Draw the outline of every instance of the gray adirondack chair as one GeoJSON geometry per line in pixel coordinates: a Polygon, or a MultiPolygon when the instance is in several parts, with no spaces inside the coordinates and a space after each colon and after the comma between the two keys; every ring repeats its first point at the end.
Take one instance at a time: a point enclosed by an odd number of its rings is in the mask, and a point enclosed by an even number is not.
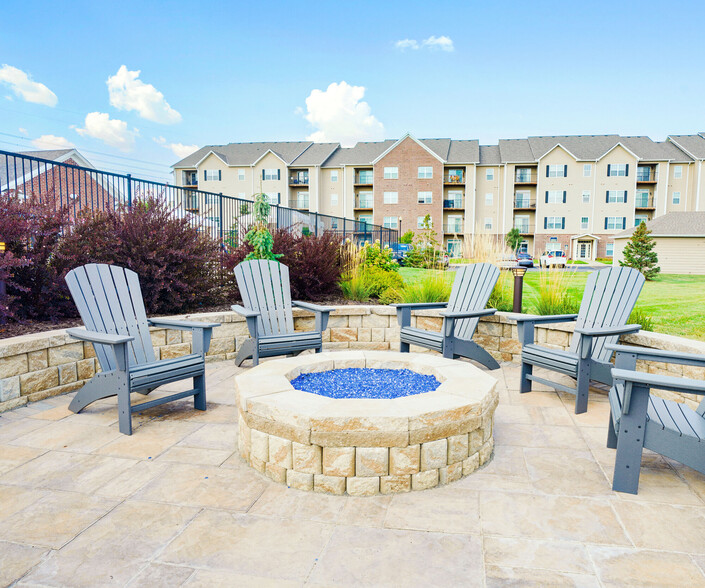
{"type": "Polygon", "coordinates": [[[486,304],[499,277],[501,271],[491,263],[479,263],[464,266],[457,270],[449,302],[435,303],[415,303],[395,304],[400,332],[400,352],[407,352],[412,344],[439,352],[448,358],[464,357],[478,362],[490,369],[499,369],[499,364],[488,352],[472,340],[480,317],[494,314],[497,309],[487,309],[486,304]],[[413,310],[431,309],[446,308],[439,313],[443,318],[442,328],[440,332],[429,331],[411,326],[411,314],[413,310]]]}
{"type": "Polygon", "coordinates": [[[610,358],[612,354],[607,345],[616,343],[620,335],[640,331],[640,325],[626,324],[644,284],[644,278],[638,270],[626,267],[613,267],[593,272],[589,275],[578,314],[538,316],[513,315],[517,322],[519,340],[522,345],[521,359],[522,363],[520,389],[522,393],[531,391],[531,381],[539,382],[558,390],[576,395],[575,414],[583,413],[587,410],[590,379],[609,385],[612,383],[610,358]],[[576,321],[576,325],[569,350],[565,351],[534,345],[534,328],[536,324],[558,323],[576,321]],[[533,365],[570,376],[576,380],[575,388],[533,375],[533,365]]]}
{"type": "Polygon", "coordinates": [[[322,349],[322,333],[326,329],[332,308],[291,300],[289,274],[288,267],[276,261],[262,260],[250,260],[238,264],[234,271],[239,290],[244,306],[232,305],[232,310],[245,317],[251,338],[243,343],[234,362],[239,366],[247,359],[251,357],[254,366],[258,365],[260,358],[282,355],[296,355],[307,349],[315,349],[318,354],[322,349]],[[294,331],[292,306],[315,312],[315,331],[294,331]]]}
{"type": "Polygon", "coordinates": [[[86,329],[68,329],[67,333],[74,338],[92,343],[102,371],[98,373],[78,391],[68,408],[77,413],[96,400],[118,395],[119,431],[129,436],[132,432],[132,413],[185,397],[193,396],[195,410],[206,410],[205,357],[209,347],[213,329],[218,323],[193,322],[168,319],[147,319],[137,273],[125,268],[104,264],[90,264],[70,270],[65,279],[86,329]],[[192,353],[182,357],[158,361],[155,357],[149,330],[150,326],[192,331],[192,353]],[[131,403],[130,393],[137,392],[145,395],[160,385],[193,377],[193,389],[135,405],[131,403]]]}
{"type": "Polygon", "coordinates": [[[661,398],[650,393],[651,388],[693,394],[705,395],[705,380],[698,380],[639,372],[635,371],[637,360],[643,360],[692,366],[705,367],[705,356],[693,354],[619,345],[609,345],[610,350],[616,351],[615,367],[612,371],[613,383],[609,393],[609,399],[611,412],[606,446],[617,449],[613,480],[613,490],[636,494],[638,489],[642,451],[644,447],[688,466],[705,474],[705,398],[695,411],[683,404],[661,398]]]}

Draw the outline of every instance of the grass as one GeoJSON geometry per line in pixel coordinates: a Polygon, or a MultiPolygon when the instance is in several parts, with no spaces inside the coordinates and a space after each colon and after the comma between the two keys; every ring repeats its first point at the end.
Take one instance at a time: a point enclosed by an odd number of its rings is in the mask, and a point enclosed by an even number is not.
{"type": "Polygon", "coordinates": [[[568,264],[583,265],[587,265],[587,262],[586,262],[582,260],[568,260],[567,262],[568,264]]]}
{"type": "MultiPolygon", "coordinates": [[[[655,331],[667,334],[705,341],[705,276],[698,276],[667,274],[658,276],[652,281],[647,281],[638,301],[638,308],[653,321],[655,331]]],[[[539,286],[541,272],[532,271],[525,274],[524,287],[524,312],[535,313],[534,302],[539,286]]],[[[569,276],[568,292],[580,301],[589,272],[568,272],[569,276]]],[[[414,268],[401,268],[400,272],[406,283],[421,280],[427,270],[414,268]]],[[[453,281],[456,273],[450,271],[445,274],[449,282],[453,281]]]]}

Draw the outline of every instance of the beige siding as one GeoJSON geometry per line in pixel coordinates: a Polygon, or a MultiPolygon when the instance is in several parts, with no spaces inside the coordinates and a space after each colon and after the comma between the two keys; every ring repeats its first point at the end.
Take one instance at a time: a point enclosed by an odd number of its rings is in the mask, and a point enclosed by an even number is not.
{"type": "MultiPolygon", "coordinates": [[[[705,237],[655,237],[656,245],[655,247],[662,273],[671,274],[690,274],[705,275],[705,237]]],[[[623,260],[623,250],[628,242],[628,238],[615,239],[615,260],[623,260]]]]}

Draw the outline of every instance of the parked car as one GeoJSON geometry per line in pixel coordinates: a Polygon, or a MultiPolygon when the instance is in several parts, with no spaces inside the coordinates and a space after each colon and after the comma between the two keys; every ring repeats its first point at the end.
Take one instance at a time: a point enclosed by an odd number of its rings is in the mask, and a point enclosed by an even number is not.
{"type": "Polygon", "coordinates": [[[517,253],[517,265],[528,268],[534,268],[534,261],[531,255],[527,253],[517,253]]]}
{"type": "Polygon", "coordinates": [[[409,244],[393,243],[389,246],[392,250],[392,258],[400,265],[404,265],[404,258],[412,246],[409,244]]]}
{"type": "Polygon", "coordinates": [[[540,266],[544,268],[566,267],[567,261],[566,254],[562,251],[546,251],[541,255],[540,260],[540,266]]]}
{"type": "Polygon", "coordinates": [[[516,256],[510,254],[508,255],[502,255],[498,260],[498,264],[501,269],[510,269],[517,266],[518,260],[516,256]]]}

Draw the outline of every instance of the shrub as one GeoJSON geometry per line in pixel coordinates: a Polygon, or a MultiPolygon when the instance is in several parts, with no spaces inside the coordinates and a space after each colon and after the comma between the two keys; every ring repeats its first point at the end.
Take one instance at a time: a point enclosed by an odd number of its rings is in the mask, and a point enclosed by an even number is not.
{"type": "Polygon", "coordinates": [[[535,312],[540,315],[565,314],[573,314],[578,312],[580,304],[568,291],[568,285],[572,276],[572,272],[565,271],[545,270],[540,272],[538,289],[534,298],[535,312]]]}
{"type": "Polygon", "coordinates": [[[399,243],[404,244],[411,244],[413,240],[414,234],[413,230],[408,230],[399,237],[399,243]]]}
{"type": "Polygon", "coordinates": [[[362,275],[369,288],[370,296],[376,298],[380,298],[388,289],[402,289],[405,283],[399,273],[392,271],[387,271],[377,268],[367,268],[363,270],[362,275]]]}
{"type": "Polygon", "coordinates": [[[394,272],[398,271],[399,266],[393,258],[393,251],[387,247],[382,248],[378,240],[373,244],[369,244],[365,246],[360,250],[361,260],[361,264],[363,268],[368,269],[375,268],[390,272],[394,272]]]}
{"type": "Polygon", "coordinates": [[[513,310],[513,299],[512,274],[508,271],[502,271],[500,276],[488,300],[487,307],[490,308],[494,308],[499,311],[510,312],[513,310]]]}
{"type": "Polygon", "coordinates": [[[68,294],[68,290],[53,262],[61,235],[69,226],[67,210],[59,206],[53,196],[45,194],[41,200],[34,196],[21,200],[15,195],[6,193],[0,196],[0,240],[5,243],[6,251],[0,255],[0,279],[5,281],[7,291],[4,300],[0,300],[0,318],[18,321],[29,320],[54,320],[68,316],[75,316],[76,312],[68,294]]]}
{"type": "Polygon", "coordinates": [[[400,298],[402,302],[409,303],[436,302],[443,302],[448,301],[452,288],[452,283],[447,280],[445,272],[439,271],[429,272],[419,280],[409,284],[406,284],[400,292],[400,298]]]}
{"type": "Polygon", "coordinates": [[[629,324],[637,324],[641,325],[642,330],[649,331],[654,331],[655,326],[652,318],[643,310],[637,307],[635,307],[632,311],[627,322],[629,324]]]}
{"type": "Polygon", "coordinates": [[[370,297],[370,286],[361,272],[355,272],[355,274],[340,282],[340,286],[344,298],[355,301],[366,302],[370,297]]]}
{"type": "Polygon", "coordinates": [[[58,250],[56,264],[64,274],[71,269],[90,262],[107,263],[128,267],[139,275],[146,308],[149,314],[166,314],[182,312],[220,301],[222,293],[217,286],[220,268],[218,243],[198,230],[188,218],[180,218],[173,214],[162,200],[150,197],[135,202],[131,208],[124,207],[116,211],[104,212],[92,212],[79,217],[72,232],[64,237],[58,250]]]}
{"type": "Polygon", "coordinates": [[[269,204],[267,195],[263,193],[259,193],[254,196],[253,208],[254,214],[254,223],[245,236],[245,239],[252,248],[245,259],[249,260],[254,259],[277,260],[281,255],[273,252],[273,238],[268,228],[268,223],[271,206],[269,204]]]}

